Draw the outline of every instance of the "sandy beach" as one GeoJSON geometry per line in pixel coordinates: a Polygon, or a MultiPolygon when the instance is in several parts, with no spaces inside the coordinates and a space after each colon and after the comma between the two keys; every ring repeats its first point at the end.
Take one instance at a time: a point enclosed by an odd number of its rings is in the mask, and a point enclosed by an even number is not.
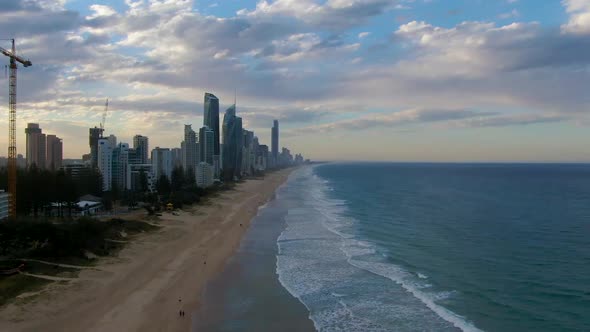
{"type": "Polygon", "coordinates": [[[103,259],[93,268],[81,269],[78,279],[53,282],[37,295],[18,299],[0,310],[0,331],[191,331],[191,314],[199,305],[200,294],[205,284],[223,269],[226,261],[236,249],[251,220],[257,213],[258,207],[271,199],[275,191],[287,178],[291,169],[268,174],[264,179],[251,179],[237,185],[234,190],[221,193],[206,202],[181,212],[176,216],[165,212],[157,224],[163,227],[156,232],[138,236],[115,257],[103,259]],[[186,317],[179,317],[179,309],[186,312],[186,317]]]}

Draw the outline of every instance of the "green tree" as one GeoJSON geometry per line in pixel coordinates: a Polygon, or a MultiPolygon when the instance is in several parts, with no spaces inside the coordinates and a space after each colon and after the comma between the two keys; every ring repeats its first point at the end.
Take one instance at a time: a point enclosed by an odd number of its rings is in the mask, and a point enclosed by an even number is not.
{"type": "Polygon", "coordinates": [[[143,193],[147,191],[148,189],[148,180],[146,172],[145,173],[144,169],[140,169],[139,176],[139,191],[143,193]]]}
{"type": "Polygon", "coordinates": [[[159,178],[156,184],[156,188],[159,194],[162,195],[169,195],[171,190],[171,184],[167,176],[163,174],[159,177],[159,178]]]}
{"type": "Polygon", "coordinates": [[[185,181],[184,172],[183,167],[179,166],[173,169],[171,176],[171,190],[175,192],[181,190],[185,181]]]}

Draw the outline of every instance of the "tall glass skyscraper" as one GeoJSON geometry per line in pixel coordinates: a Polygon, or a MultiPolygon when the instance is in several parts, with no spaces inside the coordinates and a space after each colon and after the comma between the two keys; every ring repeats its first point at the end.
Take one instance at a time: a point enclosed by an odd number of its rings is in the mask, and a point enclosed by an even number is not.
{"type": "Polygon", "coordinates": [[[235,139],[236,116],[235,115],[235,104],[225,111],[222,127],[223,143],[223,154],[222,165],[224,181],[229,181],[233,180],[235,172],[236,158],[237,143],[235,139]]]}
{"type": "Polygon", "coordinates": [[[199,148],[200,155],[200,159],[199,157],[200,162],[205,162],[213,167],[214,143],[214,133],[211,129],[205,126],[199,129],[199,143],[200,149],[199,148]]]}
{"type": "Polygon", "coordinates": [[[243,139],[242,128],[242,118],[235,116],[236,108],[233,104],[225,113],[223,121],[223,157],[222,164],[224,179],[226,181],[230,181],[241,176],[242,154],[243,139]]]}
{"type": "Polygon", "coordinates": [[[236,117],[236,123],[234,133],[236,144],[236,153],[235,176],[239,179],[242,175],[243,151],[244,141],[243,136],[243,132],[242,117],[236,117]]]}
{"type": "Polygon", "coordinates": [[[273,162],[275,166],[278,166],[279,146],[279,124],[278,120],[274,120],[273,122],[271,142],[271,147],[273,162]]]}
{"type": "Polygon", "coordinates": [[[220,155],[220,140],[219,107],[219,99],[214,95],[210,93],[205,93],[204,100],[204,126],[206,126],[213,131],[213,146],[214,148],[213,155],[218,156],[220,155]]]}

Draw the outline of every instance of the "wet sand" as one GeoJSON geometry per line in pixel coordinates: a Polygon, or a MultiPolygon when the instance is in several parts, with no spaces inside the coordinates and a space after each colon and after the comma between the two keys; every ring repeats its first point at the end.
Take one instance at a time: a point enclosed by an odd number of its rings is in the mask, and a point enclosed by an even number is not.
{"type": "Polygon", "coordinates": [[[191,331],[191,315],[198,307],[204,285],[224,269],[226,261],[235,252],[251,220],[257,213],[258,207],[268,201],[277,189],[286,179],[291,169],[268,174],[264,179],[253,179],[237,185],[235,190],[224,192],[203,204],[182,212],[177,216],[165,213],[160,219],[161,230],[137,237],[116,257],[102,259],[95,269],[83,269],[76,280],[68,282],[57,282],[48,286],[38,295],[17,300],[0,310],[0,331],[191,331]],[[179,317],[179,309],[186,312],[186,317],[179,317]]]}
{"type": "Polygon", "coordinates": [[[284,194],[288,191],[288,187],[280,187],[277,194],[280,198],[270,201],[253,220],[252,224],[243,238],[240,247],[230,259],[222,272],[206,285],[202,297],[202,304],[194,314],[193,331],[212,331],[227,332],[250,331],[265,332],[284,331],[303,332],[315,330],[307,309],[298,299],[294,297],[280,284],[276,270],[278,248],[277,239],[286,226],[285,218],[293,204],[298,204],[288,200],[284,194]]]}

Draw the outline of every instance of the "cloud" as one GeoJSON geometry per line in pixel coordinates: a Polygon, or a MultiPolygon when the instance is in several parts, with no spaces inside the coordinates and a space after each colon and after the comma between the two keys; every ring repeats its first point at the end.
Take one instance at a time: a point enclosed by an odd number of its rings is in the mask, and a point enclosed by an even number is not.
{"type": "Polygon", "coordinates": [[[401,1],[389,0],[329,0],[325,1],[309,0],[278,0],[270,1],[264,0],[257,3],[256,8],[251,11],[243,9],[238,12],[238,16],[244,16],[263,19],[271,17],[286,17],[293,18],[314,26],[336,30],[344,29],[362,24],[372,17],[378,16],[395,7],[401,1]]]}
{"type": "Polygon", "coordinates": [[[580,34],[590,34],[590,3],[586,0],[563,0],[562,3],[565,7],[567,12],[570,16],[569,21],[565,24],[561,26],[563,32],[567,33],[580,34]]]}
{"type": "Polygon", "coordinates": [[[520,14],[518,10],[514,9],[509,12],[503,13],[498,16],[501,19],[505,19],[516,18],[520,16],[520,14]]]}
{"type": "Polygon", "coordinates": [[[397,112],[383,114],[379,113],[375,114],[368,114],[355,119],[345,120],[291,130],[291,134],[325,133],[329,132],[345,130],[361,130],[382,127],[390,127],[411,124],[422,123],[441,122],[453,120],[477,117],[489,115],[494,113],[477,112],[469,110],[435,109],[410,109],[397,112]]]}
{"type": "MultiPolygon", "coordinates": [[[[504,25],[491,22],[466,21],[454,26],[437,26],[429,22],[413,21],[391,28],[391,34],[384,38],[362,26],[377,16],[394,14],[396,7],[411,5],[411,1],[364,0],[291,0],[259,1],[255,8],[241,11],[232,17],[217,17],[194,11],[194,1],[178,0],[126,1],[126,9],[90,3],[88,15],[64,9],[64,1],[0,1],[0,27],[8,34],[16,34],[19,53],[33,60],[33,67],[19,69],[19,119],[48,123],[47,128],[59,128],[58,123],[65,123],[71,132],[81,132],[80,126],[98,124],[103,99],[110,96],[112,105],[112,130],[120,130],[122,137],[132,136],[133,126],[141,127],[163,145],[174,146],[181,140],[172,129],[185,123],[200,123],[203,91],[212,91],[221,97],[222,103],[233,100],[234,88],[238,91],[239,110],[249,128],[260,128],[265,136],[272,119],[291,124],[293,134],[309,132],[333,132],[339,130],[369,130],[374,127],[398,127],[422,124],[442,124],[459,127],[518,125],[577,120],[590,106],[590,96],[585,92],[590,80],[586,67],[590,64],[590,42],[586,34],[585,14],[589,12],[586,1],[563,1],[569,19],[561,26],[548,27],[536,22],[518,22],[504,25]]],[[[85,140],[67,144],[69,151],[83,152],[87,149],[85,140]]],[[[7,94],[0,94],[0,103],[6,103],[7,94]]]]}

